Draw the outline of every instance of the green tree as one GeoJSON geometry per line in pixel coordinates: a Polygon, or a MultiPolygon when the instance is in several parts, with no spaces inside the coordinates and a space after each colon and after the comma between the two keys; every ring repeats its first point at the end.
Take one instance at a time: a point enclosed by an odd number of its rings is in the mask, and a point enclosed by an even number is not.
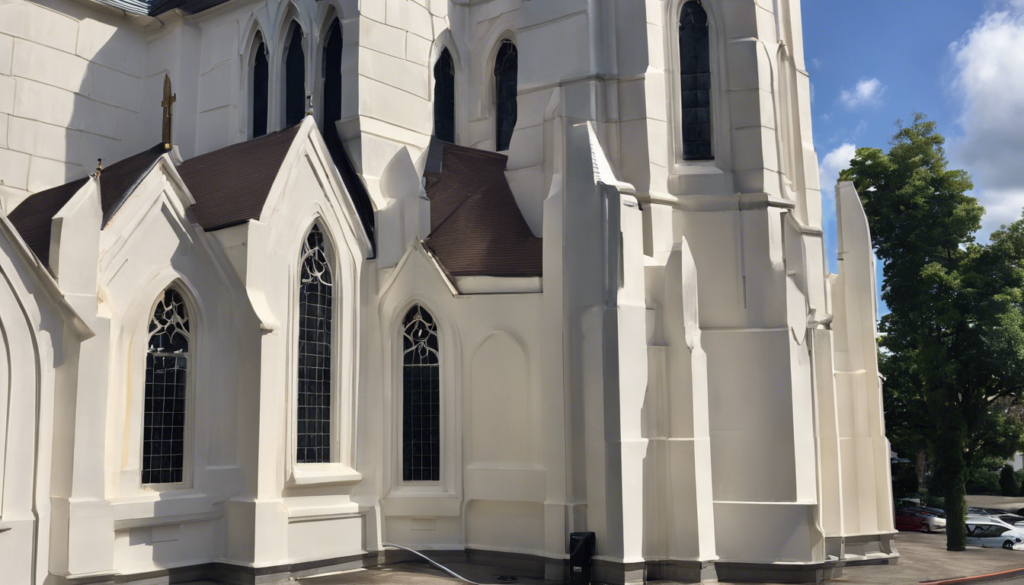
{"type": "Polygon", "coordinates": [[[887,153],[875,148],[859,148],[850,168],[841,173],[841,180],[853,181],[860,194],[871,226],[876,255],[884,262],[882,296],[891,312],[880,320],[882,372],[887,378],[887,404],[908,420],[898,420],[887,411],[887,420],[902,443],[918,440],[927,446],[935,464],[933,482],[942,490],[947,514],[947,550],[965,550],[965,483],[969,472],[990,456],[1006,459],[1022,446],[1020,425],[1006,416],[1006,405],[1018,404],[1024,392],[1024,317],[1021,292],[1024,286],[1024,220],[993,233],[990,244],[978,244],[975,238],[985,209],[969,194],[973,185],[966,171],[949,169],[943,148],[944,140],[933,123],[918,113],[909,127],[899,123],[887,153]]]}

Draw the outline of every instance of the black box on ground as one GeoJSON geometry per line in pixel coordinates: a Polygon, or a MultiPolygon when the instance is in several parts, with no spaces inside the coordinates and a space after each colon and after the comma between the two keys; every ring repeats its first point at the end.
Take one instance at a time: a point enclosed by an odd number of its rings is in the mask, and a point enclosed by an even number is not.
{"type": "Polygon", "coordinates": [[[594,532],[578,532],[570,534],[570,584],[575,585],[589,585],[591,581],[592,568],[591,561],[596,549],[596,536],[594,532]]]}

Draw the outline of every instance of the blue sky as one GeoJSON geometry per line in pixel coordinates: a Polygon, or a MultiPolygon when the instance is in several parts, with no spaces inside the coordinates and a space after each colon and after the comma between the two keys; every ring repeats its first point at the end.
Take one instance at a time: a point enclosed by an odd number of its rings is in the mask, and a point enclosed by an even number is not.
{"type": "Polygon", "coordinates": [[[821,168],[827,251],[832,272],[836,270],[835,218],[832,189],[837,176],[857,147],[868,146],[886,149],[897,119],[908,120],[918,110],[937,122],[939,131],[947,137],[947,153],[954,168],[965,168],[975,179],[975,193],[988,210],[981,236],[983,240],[997,226],[1019,219],[1024,202],[1024,0],[801,0],[807,67],[813,88],[814,141],[821,168]]]}

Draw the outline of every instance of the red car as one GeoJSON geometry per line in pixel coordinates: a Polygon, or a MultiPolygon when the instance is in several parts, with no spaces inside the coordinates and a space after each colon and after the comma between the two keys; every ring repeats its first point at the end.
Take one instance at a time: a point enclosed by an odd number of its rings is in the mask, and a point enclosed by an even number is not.
{"type": "Polygon", "coordinates": [[[895,526],[898,531],[906,531],[925,532],[929,530],[926,517],[920,512],[904,509],[897,509],[895,516],[895,526]]]}

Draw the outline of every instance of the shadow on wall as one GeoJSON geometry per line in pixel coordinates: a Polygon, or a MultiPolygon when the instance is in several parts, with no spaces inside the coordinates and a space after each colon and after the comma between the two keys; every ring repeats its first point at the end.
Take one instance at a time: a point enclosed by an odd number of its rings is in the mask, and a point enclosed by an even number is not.
{"type": "Polygon", "coordinates": [[[147,70],[147,46],[143,29],[97,5],[80,4],[59,0],[39,0],[31,2],[17,0],[0,6],[0,186],[0,196],[7,214],[30,194],[89,175],[101,157],[108,164],[155,145],[160,139],[160,86],[164,72],[147,70]]]}

